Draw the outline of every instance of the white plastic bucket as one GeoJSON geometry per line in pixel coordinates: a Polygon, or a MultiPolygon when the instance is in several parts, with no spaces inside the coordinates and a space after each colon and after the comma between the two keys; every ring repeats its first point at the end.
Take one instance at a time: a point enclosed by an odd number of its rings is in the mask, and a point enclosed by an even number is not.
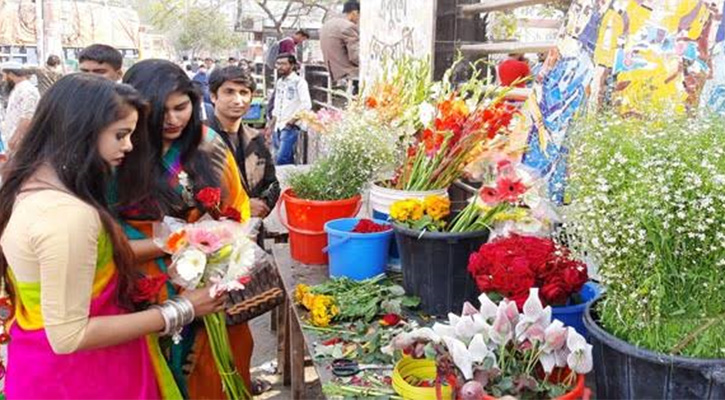
{"type": "Polygon", "coordinates": [[[398,201],[408,199],[417,199],[422,200],[429,196],[434,195],[440,196],[448,198],[448,194],[447,189],[434,190],[428,191],[408,191],[385,188],[374,183],[371,184],[369,202],[372,211],[370,214],[375,218],[386,220],[389,215],[391,205],[398,201]]]}

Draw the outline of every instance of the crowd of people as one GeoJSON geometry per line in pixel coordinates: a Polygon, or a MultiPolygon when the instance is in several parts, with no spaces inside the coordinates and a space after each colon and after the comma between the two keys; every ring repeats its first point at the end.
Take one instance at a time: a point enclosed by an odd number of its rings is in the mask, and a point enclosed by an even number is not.
{"type": "MultiPolygon", "coordinates": [[[[110,46],[96,43],[78,53],[79,73],[63,74],[60,57],[50,56],[42,68],[31,68],[10,61],[1,65],[0,116],[2,183],[0,190],[0,278],[15,311],[8,348],[5,390],[8,398],[224,398],[224,394],[203,324],[194,319],[223,309],[223,298],[210,296],[208,288],[180,292],[165,276],[171,258],[153,240],[153,225],[168,215],[192,223],[204,214],[193,195],[204,187],[221,188],[221,207],[235,209],[243,219],[267,217],[281,194],[275,166],[293,163],[297,138],[300,134],[299,111],[312,109],[308,84],[298,71],[297,48],[310,34],[300,31],[280,41],[274,64],[276,79],[269,107],[270,122],[261,132],[243,123],[257,88],[248,63],[230,56],[225,65],[211,60],[142,60],[124,72],[122,53],[110,46]],[[159,334],[168,331],[169,315],[187,324],[179,344],[159,334]],[[138,297],[138,289],[156,287],[152,296],[138,297]]],[[[359,2],[347,1],[342,17],[331,19],[322,30],[323,53],[335,82],[348,85],[357,80],[359,2]]],[[[236,368],[254,394],[264,390],[264,383],[251,381],[250,370],[253,340],[247,323],[227,327],[236,368]]]]}
{"type": "MultiPolygon", "coordinates": [[[[205,113],[203,88],[188,75],[183,66],[166,60],[143,60],[123,73],[123,56],[110,46],[99,44],[84,49],[79,56],[80,73],[39,76],[38,71],[8,62],[1,67],[11,88],[1,128],[8,158],[4,164],[0,192],[0,270],[16,310],[9,347],[5,390],[9,398],[155,398],[179,395],[188,398],[224,398],[224,394],[203,325],[196,321],[186,327],[181,344],[154,335],[165,330],[165,321],[157,306],[169,312],[192,310],[192,315],[179,315],[185,321],[222,309],[223,299],[210,296],[207,288],[179,293],[171,283],[162,284],[153,298],[142,303],[134,302],[134,288],[145,282],[163,281],[171,258],[152,240],[154,223],[169,215],[192,223],[204,213],[195,203],[193,193],[205,187],[221,187],[222,206],[235,208],[244,219],[267,216],[280,195],[274,160],[263,135],[242,123],[257,85],[248,70],[236,64],[213,68],[208,78],[209,110],[205,113]],[[61,377],[46,385],[36,384],[60,373],[61,377]],[[30,81],[35,73],[38,88],[30,81]]],[[[280,53],[278,61],[277,115],[281,125],[278,137],[285,144],[294,121],[291,117],[299,106],[309,107],[309,93],[294,72],[295,57],[280,53]]],[[[237,369],[253,391],[260,391],[249,375],[253,339],[246,323],[227,328],[237,369]]],[[[48,69],[56,64],[55,56],[48,58],[48,69]]]]}

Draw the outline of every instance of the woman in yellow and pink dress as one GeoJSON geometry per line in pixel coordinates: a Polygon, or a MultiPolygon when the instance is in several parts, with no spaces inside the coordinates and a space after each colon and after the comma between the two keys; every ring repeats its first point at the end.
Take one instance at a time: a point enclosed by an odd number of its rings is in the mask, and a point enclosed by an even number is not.
{"type": "Polygon", "coordinates": [[[42,98],[28,132],[6,167],[0,195],[0,272],[14,304],[16,318],[11,322],[5,390],[8,399],[55,398],[80,399],[135,399],[180,398],[180,392],[150,335],[175,332],[198,316],[221,310],[222,301],[211,297],[206,289],[190,291],[157,307],[140,312],[131,312],[129,301],[133,297],[135,276],[133,254],[125,237],[107,208],[106,191],[113,175],[120,181],[134,180],[137,190],[117,200],[122,203],[137,201],[149,186],[143,177],[148,152],[141,148],[130,154],[131,149],[146,142],[145,120],[147,106],[133,87],[118,84],[90,75],[75,74],[62,78],[42,98]]]}

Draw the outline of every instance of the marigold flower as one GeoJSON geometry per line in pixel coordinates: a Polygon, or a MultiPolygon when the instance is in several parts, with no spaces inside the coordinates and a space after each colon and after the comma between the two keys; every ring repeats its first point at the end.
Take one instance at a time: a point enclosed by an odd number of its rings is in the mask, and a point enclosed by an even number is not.
{"type": "Polygon", "coordinates": [[[305,284],[298,284],[295,289],[295,301],[300,304],[302,304],[302,301],[304,297],[309,291],[309,286],[305,284]]]}
{"type": "Polygon", "coordinates": [[[440,196],[429,196],[424,199],[425,211],[432,219],[436,221],[440,220],[444,218],[450,214],[450,200],[444,197],[440,196]]]}
{"type": "Polygon", "coordinates": [[[411,209],[410,213],[411,219],[415,221],[419,220],[424,217],[425,212],[425,208],[424,203],[418,200],[410,200],[410,209],[411,209]]]}

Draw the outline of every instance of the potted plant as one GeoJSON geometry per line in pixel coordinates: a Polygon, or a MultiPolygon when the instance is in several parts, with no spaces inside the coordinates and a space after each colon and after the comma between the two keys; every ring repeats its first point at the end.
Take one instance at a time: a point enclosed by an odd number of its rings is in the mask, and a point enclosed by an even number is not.
{"type": "Polygon", "coordinates": [[[521,314],[515,302],[505,299],[497,305],[484,294],[480,296],[481,308],[477,309],[465,302],[461,316],[450,313],[447,324],[441,323],[400,334],[393,339],[387,351],[401,350],[406,356],[396,367],[393,378],[394,388],[401,394],[411,391],[412,383],[395,379],[396,375],[414,375],[414,371],[403,374],[400,369],[412,363],[411,359],[424,359],[422,367],[427,367],[432,361],[437,369],[435,375],[428,372],[427,377],[433,376],[434,386],[428,391],[435,393],[445,387],[465,400],[479,400],[510,396],[518,398],[564,398],[571,399],[585,397],[584,375],[592,369],[592,346],[572,328],[566,328],[560,321],[551,319],[551,307],[543,307],[540,301],[537,288],[532,288],[521,314]]]}
{"type": "Polygon", "coordinates": [[[286,205],[287,222],[280,216],[280,220],[285,223],[290,232],[291,258],[307,264],[327,264],[327,256],[322,250],[327,244],[327,236],[323,228],[326,222],[336,219],[356,216],[361,206],[361,191],[366,183],[393,165],[395,158],[395,147],[396,135],[374,123],[364,114],[345,113],[329,130],[323,137],[328,154],[306,171],[291,174],[289,181],[290,188],[282,193],[279,200],[286,205]]]}
{"type": "Polygon", "coordinates": [[[725,140],[725,126],[721,117],[706,115],[695,118],[656,115],[633,118],[605,115],[576,125],[572,132],[569,184],[573,201],[565,210],[565,228],[571,239],[571,248],[594,259],[606,291],[604,297],[590,306],[584,319],[591,336],[597,357],[596,379],[599,398],[723,398],[725,393],[725,281],[722,276],[725,260],[725,157],[722,145],[725,140]]]}

